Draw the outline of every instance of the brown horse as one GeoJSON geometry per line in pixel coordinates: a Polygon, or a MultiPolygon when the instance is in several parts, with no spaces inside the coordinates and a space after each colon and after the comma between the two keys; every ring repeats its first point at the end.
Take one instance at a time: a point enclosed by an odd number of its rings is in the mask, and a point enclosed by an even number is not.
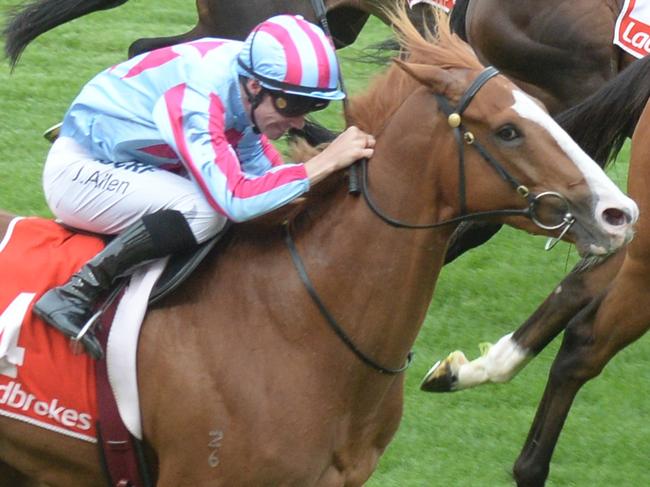
{"type": "MultiPolygon", "coordinates": [[[[177,36],[136,40],[129,48],[129,57],[143,52],[207,36],[242,39],[260,22],[276,14],[289,12],[299,14],[312,21],[316,21],[316,14],[310,0],[250,0],[244,1],[196,0],[198,19],[196,26],[186,33],[177,36]]],[[[114,8],[124,4],[126,0],[34,0],[11,14],[4,28],[5,51],[12,65],[16,63],[21,53],[31,41],[40,35],[64,23],[96,11],[114,8]]],[[[387,22],[386,9],[397,5],[400,0],[323,0],[327,13],[328,24],[337,47],[343,47],[353,43],[370,15],[375,15],[387,22]]],[[[420,4],[409,10],[410,19],[418,25],[433,22],[432,9],[425,4],[420,4]]]]}
{"type": "MultiPolygon", "coordinates": [[[[145,443],[157,465],[156,486],[359,486],[367,480],[400,423],[404,377],[400,372],[424,319],[442,262],[455,216],[484,215],[536,233],[550,234],[541,227],[559,219],[582,252],[611,253],[626,242],[637,214],[636,205],[618,190],[597,165],[582,152],[539,105],[503,77],[483,68],[470,49],[442,27],[437,41],[422,39],[403,13],[393,20],[402,33],[404,48],[411,53],[408,61],[393,67],[349,107],[352,122],[377,136],[376,154],[361,172],[365,198],[350,196],[341,173],[314,189],[307,207],[284,230],[263,229],[253,223],[235,227],[220,256],[213,254],[179,291],[147,314],[138,352],[138,376],[145,443]],[[319,296],[356,346],[354,354],[335,333],[307,293],[283,240],[289,231],[319,296]],[[214,449],[206,449],[211,432],[219,431],[223,441],[214,449]],[[410,231],[399,225],[426,227],[410,231]]],[[[95,447],[27,424],[0,417],[0,487],[25,487],[27,477],[56,486],[96,487],[103,479],[95,447]]]]}
{"type": "Polygon", "coordinates": [[[650,175],[648,164],[650,157],[650,104],[647,104],[633,137],[628,188],[630,193],[636,197],[644,211],[644,219],[639,221],[636,237],[627,247],[623,255],[596,272],[596,277],[584,276],[589,282],[589,293],[600,287],[603,291],[596,294],[592,300],[572,318],[567,327],[561,348],[552,366],[546,388],[527,439],[515,464],[514,473],[519,486],[542,486],[548,473],[552,454],[574,399],[581,387],[588,381],[599,375],[605,366],[619,351],[639,338],[650,328],[650,313],[646,307],[638,304],[645,302],[650,291],[648,276],[650,269],[650,222],[648,215],[650,208],[647,192],[650,175]]]}
{"type": "Polygon", "coordinates": [[[520,486],[542,486],[548,474],[552,453],[575,396],[584,383],[597,376],[611,359],[622,349],[643,335],[650,327],[650,311],[637,304],[646,301],[650,268],[650,200],[648,196],[650,149],[650,57],[639,61],[609,82],[598,92],[560,117],[566,126],[573,126],[572,134],[589,153],[616,153],[632,126],[636,126],[632,140],[632,149],[628,181],[629,192],[639,204],[641,215],[633,242],[603,262],[581,261],[526,322],[514,332],[503,337],[479,359],[468,361],[462,352],[454,352],[430,371],[422,385],[424,390],[440,392],[465,389],[490,382],[499,383],[508,381],[562,331],[566,329],[564,340],[552,367],[548,383],[527,440],[514,469],[515,476],[520,486]]]}
{"type": "Polygon", "coordinates": [[[612,43],[616,19],[625,0],[523,0],[513,1],[491,0],[458,0],[452,14],[453,29],[472,45],[482,61],[494,65],[528,92],[544,102],[551,113],[558,113],[576,104],[594,92],[635,59],[612,43]]]}

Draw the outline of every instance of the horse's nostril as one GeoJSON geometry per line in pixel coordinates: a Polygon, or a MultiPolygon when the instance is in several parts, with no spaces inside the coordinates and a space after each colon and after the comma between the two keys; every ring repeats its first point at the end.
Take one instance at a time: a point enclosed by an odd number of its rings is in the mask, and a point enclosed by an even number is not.
{"type": "Polygon", "coordinates": [[[631,217],[625,212],[619,209],[609,208],[603,212],[603,217],[605,221],[609,224],[613,226],[620,226],[628,224],[631,222],[631,217]]]}

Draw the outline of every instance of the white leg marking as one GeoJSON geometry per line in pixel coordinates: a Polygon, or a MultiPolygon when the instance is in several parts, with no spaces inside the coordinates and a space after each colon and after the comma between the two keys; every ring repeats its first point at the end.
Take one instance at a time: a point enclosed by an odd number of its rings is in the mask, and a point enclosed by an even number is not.
{"type": "MultiPolygon", "coordinates": [[[[597,215],[607,208],[618,208],[627,212],[633,220],[632,224],[638,219],[638,206],[618,188],[604,172],[552,118],[531,98],[521,90],[513,90],[515,101],[513,108],[519,115],[530,120],[546,129],[556,141],[559,146],[574,163],[584,176],[587,183],[599,201],[596,210],[597,215]]],[[[620,233],[620,229],[608,228],[611,233],[620,233]]]]}
{"type": "Polygon", "coordinates": [[[469,388],[489,382],[498,383],[507,382],[532,358],[527,350],[523,349],[512,340],[512,332],[499,340],[496,344],[492,346],[484,356],[460,366],[458,373],[458,381],[457,390],[469,388]]]}

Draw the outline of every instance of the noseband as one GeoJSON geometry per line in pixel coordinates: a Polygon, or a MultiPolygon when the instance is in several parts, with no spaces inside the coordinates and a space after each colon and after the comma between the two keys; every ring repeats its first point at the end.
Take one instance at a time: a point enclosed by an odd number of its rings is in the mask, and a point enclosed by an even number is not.
{"type": "MultiPolygon", "coordinates": [[[[349,191],[355,193],[361,192],[370,209],[380,218],[391,226],[414,229],[428,229],[469,220],[500,216],[523,216],[529,218],[539,227],[546,230],[562,229],[560,234],[555,240],[550,240],[545,248],[550,249],[562,238],[575,222],[575,218],[568,210],[569,206],[565,196],[551,190],[535,195],[530,192],[528,188],[517,181],[462,124],[462,114],[477,93],[487,81],[498,74],[498,70],[493,67],[487,67],[479,74],[462,96],[457,107],[453,108],[447,99],[440,95],[435,95],[440,109],[447,116],[448,124],[453,130],[459,153],[459,181],[460,215],[444,221],[427,224],[410,224],[393,218],[385,214],[376,204],[370,194],[368,184],[367,160],[363,159],[358,163],[361,169],[360,188],[351,187],[349,191]],[[485,161],[529,203],[525,209],[514,209],[494,210],[467,214],[466,209],[466,185],[464,143],[475,147],[485,161]],[[538,214],[538,207],[543,199],[558,199],[566,209],[562,222],[556,225],[544,224],[538,214]]],[[[380,373],[393,375],[400,373],[407,369],[412,359],[412,351],[408,354],[404,365],[398,368],[390,368],[381,365],[358,348],[330,312],[318,294],[310,279],[291,235],[288,224],[284,224],[284,239],[298,273],[310,296],[333,331],[362,362],[380,373]]],[[[357,184],[356,178],[350,177],[351,183],[357,184]]]]}

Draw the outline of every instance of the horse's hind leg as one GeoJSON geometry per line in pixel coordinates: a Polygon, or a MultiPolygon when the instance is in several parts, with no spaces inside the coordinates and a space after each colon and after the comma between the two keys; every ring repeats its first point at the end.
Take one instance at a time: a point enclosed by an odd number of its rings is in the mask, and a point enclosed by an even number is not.
{"type": "Polygon", "coordinates": [[[421,385],[421,389],[428,392],[451,392],[474,387],[488,383],[504,383],[510,380],[533,358],[551,342],[567,325],[572,318],[595,296],[601,292],[616,274],[620,267],[624,253],[620,252],[602,263],[580,271],[574,269],[556,288],[530,318],[515,331],[504,336],[493,345],[487,346],[480,357],[470,362],[461,351],[454,351],[445,359],[436,363],[425,376],[421,385]]]}
{"type": "Polygon", "coordinates": [[[514,475],[518,485],[528,487],[542,486],[548,474],[552,454],[575,396],[584,383],[597,376],[617,352],[643,335],[650,326],[650,312],[638,306],[650,290],[644,265],[637,265],[629,258],[624,264],[623,268],[601,300],[597,298],[569,324],[561,347],[551,369],[546,389],[522,451],[515,464],[514,475]]]}

